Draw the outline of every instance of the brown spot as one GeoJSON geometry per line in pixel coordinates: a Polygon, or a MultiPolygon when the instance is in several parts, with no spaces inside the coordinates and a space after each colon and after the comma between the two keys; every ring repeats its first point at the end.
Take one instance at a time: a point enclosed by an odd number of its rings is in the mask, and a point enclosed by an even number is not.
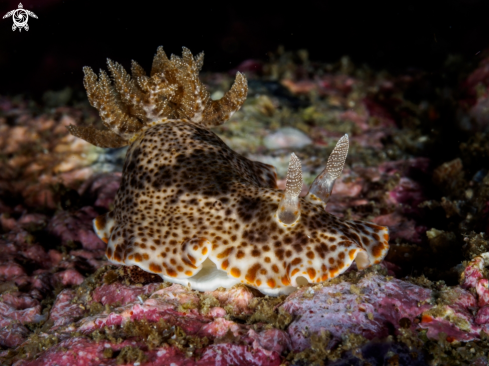
{"type": "Polygon", "coordinates": [[[330,264],[334,264],[335,261],[334,258],[330,257],[328,260],[328,261],[330,264]]]}
{"type": "Polygon", "coordinates": [[[190,255],[187,255],[188,258],[193,265],[195,265],[196,261],[194,257],[190,255]]]}
{"type": "Polygon", "coordinates": [[[198,250],[198,245],[194,245],[193,248],[194,251],[198,250]]]}
{"type": "Polygon", "coordinates": [[[308,270],[307,271],[310,278],[312,281],[315,278],[316,274],[316,270],[313,268],[308,268],[308,270]]]}
{"type": "Polygon", "coordinates": [[[227,258],[229,255],[234,249],[234,247],[230,247],[226,249],[222,252],[218,254],[217,253],[217,257],[218,259],[227,258]]]}
{"type": "Polygon", "coordinates": [[[260,256],[261,252],[257,249],[253,249],[251,252],[251,254],[253,257],[257,257],[260,256]]]}
{"type": "Polygon", "coordinates": [[[275,289],[276,283],[274,279],[270,279],[266,281],[268,282],[267,283],[268,287],[273,289],[274,287],[275,289]]]}
{"type": "Polygon", "coordinates": [[[149,268],[150,271],[154,273],[161,273],[162,271],[162,269],[160,265],[154,263],[150,263],[149,268]]]}
{"type": "Polygon", "coordinates": [[[177,270],[180,272],[184,272],[183,271],[184,268],[181,266],[177,266],[177,270]]]}
{"type": "Polygon", "coordinates": [[[122,260],[122,258],[119,252],[116,250],[114,254],[113,259],[119,262],[123,261],[122,260]]]}
{"type": "Polygon", "coordinates": [[[272,270],[276,273],[280,272],[279,271],[278,266],[274,264],[272,266],[272,270]]]}
{"type": "Polygon", "coordinates": [[[224,261],[221,266],[222,269],[225,270],[227,269],[229,265],[229,261],[227,259],[225,260],[224,261]]]}
{"type": "Polygon", "coordinates": [[[238,259],[242,259],[245,255],[245,253],[243,251],[239,250],[236,255],[236,256],[238,259]]]}
{"type": "Polygon", "coordinates": [[[238,278],[240,277],[241,273],[240,269],[239,269],[235,267],[233,267],[230,272],[233,277],[238,278]]]}
{"type": "Polygon", "coordinates": [[[167,275],[171,277],[175,277],[177,276],[177,272],[174,269],[170,268],[168,269],[166,269],[166,271],[167,275]]]}
{"type": "Polygon", "coordinates": [[[267,270],[265,269],[261,269],[260,272],[260,274],[265,275],[267,274],[267,270]]]}
{"type": "Polygon", "coordinates": [[[249,282],[247,283],[253,284],[255,281],[257,272],[261,267],[262,266],[258,263],[249,268],[249,269],[245,277],[245,279],[249,282]]]}
{"type": "Polygon", "coordinates": [[[335,246],[334,244],[330,249],[331,251],[335,251],[337,248],[336,244],[335,246]]]}
{"type": "Polygon", "coordinates": [[[135,255],[135,261],[138,262],[142,262],[142,258],[141,254],[137,253],[135,255]]]}
{"type": "Polygon", "coordinates": [[[149,260],[149,255],[145,253],[143,255],[143,259],[145,260],[149,260]]]}
{"type": "Polygon", "coordinates": [[[315,256],[313,252],[312,251],[308,251],[310,252],[306,252],[308,253],[306,254],[308,258],[312,260],[312,258],[313,260],[315,256]]]}
{"type": "Polygon", "coordinates": [[[129,255],[128,258],[129,260],[133,260],[134,259],[134,255],[129,255]]]}
{"type": "Polygon", "coordinates": [[[345,253],[344,252],[340,252],[338,256],[339,258],[339,259],[343,260],[345,257],[345,253]]]}
{"type": "Polygon", "coordinates": [[[302,261],[302,259],[300,258],[295,258],[291,263],[291,265],[295,266],[296,265],[300,264],[302,261]]]}
{"type": "Polygon", "coordinates": [[[112,255],[112,250],[109,246],[106,251],[106,254],[109,259],[112,255]]]}
{"type": "Polygon", "coordinates": [[[102,230],[105,228],[106,222],[106,215],[104,214],[96,217],[95,221],[95,225],[97,229],[101,231],[102,230]]]}
{"type": "Polygon", "coordinates": [[[267,263],[270,263],[271,261],[270,257],[265,257],[264,261],[267,263]]]}

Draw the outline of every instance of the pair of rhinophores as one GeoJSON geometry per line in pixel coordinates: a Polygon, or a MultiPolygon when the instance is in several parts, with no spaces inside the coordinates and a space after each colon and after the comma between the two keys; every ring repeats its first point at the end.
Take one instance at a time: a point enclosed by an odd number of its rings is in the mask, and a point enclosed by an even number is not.
{"type": "Polygon", "coordinates": [[[129,145],[123,171],[122,182],[116,196],[114,210],[93,220],[95,232],[108,244],[106,254],[110,261],[118,264],[135,265],[146,271],[159,274],[165,280],[190,286],[194,289],[204,291],[242,283],[259,289],[262,293],[273,296],[290,293],[299,285],[321,282],[339,275],[355,261],[360,270],[382,260],[388,251],[388,228],[366,222],[340,219],[326,212],[325,207],[336,180],[342,172],[349,146],[347,134],[341,138],[328,159],[325,170],[315,179],[306,197],[299,197],[302,187],[301,163],[294,153],[290,158],[285,191],[277,190],[275,170],[272,166],[249,160],[233,151],[209,128],[223,123],[243,105],[247,92],[246,77],[238,72],[232,88],[218,101],[213,101],[197,76],[203,64],[203,52],[195,57],[184,47],[182,58],[172,55],[170,60],[159,46],[149,76],[136,62],[132,62],[131,77],[120,64],[107,60],[113,82],[103,70],[98,77],[86,66],[84,82],[90,103],[99,110],[105,130],[98,130],[93,127],[69,126],[69,132],[99,147],[119,147],[129,145]]]}

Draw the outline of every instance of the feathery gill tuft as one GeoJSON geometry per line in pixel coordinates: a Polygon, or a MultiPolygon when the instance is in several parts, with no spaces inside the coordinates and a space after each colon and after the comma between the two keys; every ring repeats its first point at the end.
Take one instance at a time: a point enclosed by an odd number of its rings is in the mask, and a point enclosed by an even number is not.
{"type": "Polygon", "coordinates": [[[118,63],[108,59],[107,63],[113,82],[105,71],[101,70],[98,78],[90,67],[84,67],[84,84],[91,105],[99,110],[101,119],[106,129],[100,130],[92,126],[76,126],[72,125],[68,127],[70,133],[97,146],[114,148],[128,145],[142,133],[145,127],[170,119],[185,119],[206,127],[212,127],[222,124],[243,105],[247,94],[247,81],[244,75],[238,72],[233,87],[218,101],[211,100],[209,93],[199,79],[199,72],[202,68],[204,56],[203,52],[194,57],[188,48],[183,47],[182,58],[174,55],[168,58],[160,45],[153,60],[150,76],[147,76],[143,68],[132,60],[131,71],[132,76],[118,63]]]}

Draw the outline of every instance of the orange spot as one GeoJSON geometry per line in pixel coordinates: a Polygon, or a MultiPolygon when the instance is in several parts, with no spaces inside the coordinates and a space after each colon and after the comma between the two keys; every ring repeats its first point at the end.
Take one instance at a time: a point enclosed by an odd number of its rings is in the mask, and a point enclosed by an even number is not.
{"type": "Polygon", "coordinates": [[[248,283],[252,284],[255,282],[256,274],[261,267],[262,266],[258,263],[249,268],[249,269],[245,277],[245,278],[248,282],[248,283]]]}
{"type": "Polygon", "coordinates": [[[169,268],[171,269],[166,269],[167,276],[168,274],[171,277],[175,277],[177,276],[177,272],[173,269],[169,268]]]}
{"type": "Polygon", "coordinates": [[[188,276],[192,276],[193,273],[190,271],[185,271],[185,274],[188,276]]]}
{"type": "Polygon", "coordinates": [[[223,258],[227,258],[229,255],[234,249],[233,247],[230,247],[228,248],[222,252],[217,255],[217,258],[221,259],[223,258]]]}
{"type": "Polygon", "coordinates": [[[270,263],[271,261],[270,257],[265,257],[265,259],[264,259],[266,263],[270,263]]]}
{"type": "Polygon", "coordinates": [[[280,272],[279,271],[278,267],[276,266],[278,265],[273,264],[272,266],[272,270],[276,273],[280,272]]]}
{"type": "Polygon", "coordinates": [[[143,255],[144,260],[148,260],[149,259],[149,255],[145,253],[143,255]]]}
{"type": "Polygon", "coordinates": [[[102,241],[103,241],[107,244],[109,240],[108,238],[104,236],[102,239],[102,241]]]}
{"type": "Polygon", "coordinates": [[[112,255],[112,250],[109,246],[106,251],[106,254],[109,259],[112,255]]]}
{"type": "Polygon", "coordinates": [[[140,262],[142,261],[142,257],[141,254],[137,253],[135,255],[135,260],[136,262],[140,262]]]}
{"type": "Polygon", "coordinates": [[[221,267],[224,271],[225,270],[227,269],[229,265],[229,261],[227,259],[222,263],[221,267]]]}
{"type": "Polygon", "coordinates": [[[324,274],[321,278],[322,281],[326,281],[328,279],[328,275],[326,274],[324,274]]]}
{"type": "Polygon", "coordinates": [[[389,240],[389,236],[387,233],[383,235],[385,241],[388,241],[389,240]]]}
{"type": "Polygon", "coordinates": [[[99,215],[95,220],[95,225],[98,230],[103,230],[106,224],[106,218],[105,214],[103,215],[99,215]]]}
{"type": "Polygon", "coordinates": [[[241,273],[241,272],[238,268],[234,267],[233,267],[230,272],[232,276],[236,278],[240,277],[241,273]]]}
{"type": "Polygon", "coordinates": [[[312,268],[308,268],[307,272],[311,280],[313,280],[315,278],[316,274],[316,270],[312,268]]]}
{"type": "Polygon", "coordinates": [[[129,255],[128,259],[131,260],[135,259],[134,258],[134,255],[129,255]]]}
{"type": "Polygon", "coordinates": [[[149,267],[150,271],[154,272],[155,273],[161,273],[162,271],[162,270],[161,266],[154,263],[150,263],[149,267]]]}
{"type": "Polygon", "coordinates": [[[358,250],[353,249],[349,251],[349,256],[350,260],[354,260],[355,255],[357,251],[358,250]]]}
{"type": "Polygon", "coordinates": [[[202,250],[202,254],[205,255],[206,255],[208,251],[207,247],[204,247],[202,250]]]}
{"type": "Polygon", "coordinates": [[[384,247],[383,243],[379,243],[379,244],[373,247],[372,249],[372,253],[374,257],[380,257],[382,254],[382,250],[383,252],[384,247]]]}
{"type": "Polygon", "coordinates": [[[298,272],[299,272],[299,268],[298,270],[297,268],[293,270],[291,274],[291,278],[292,277],[298,272]]]}
{"type": "Polygon", "coordinates": [[[194,245],[193,248],[194,251],[198,250],[198,245],[194,245]]]}
{"type": "Polygon", "coordinates": [[[422,317],[421,322],[424,323],[429,323],[433,321],[435,319],[431,316],[426,314],[423,314],[422,317]]]}
{"type": "Polygon", "coordinates": [[[257,281],[255,282],[257,286],[260,286],[261,284],[261,280],[257,279],[259,280],[255,280],[257,281]]]}
{"type": "Polygon", "coordinates": [[[338,273],[338,268],[335,266],[336,267],[332,267],[329,272],[329,276],[332,278],[336,277],[338,273]]]}
{"type": "Polygon", "coordinates": [[[287,276],[283,276],[281,280],[282,284],[285,286],[291,285],[290,284],[290,280],[287,276]]]}
{"type": "Polygon", "coordinates": [[[285,209],[285,207],[283,205],[281,208],[281,211],[284,211],[285,209]]]}
{"type": "Polygon", "coordinates": [[[268,287],[273,289],[274,287],[275,289],[276,283],[274,279],[273,279],[269,279],[267,282],[268,287]]]}

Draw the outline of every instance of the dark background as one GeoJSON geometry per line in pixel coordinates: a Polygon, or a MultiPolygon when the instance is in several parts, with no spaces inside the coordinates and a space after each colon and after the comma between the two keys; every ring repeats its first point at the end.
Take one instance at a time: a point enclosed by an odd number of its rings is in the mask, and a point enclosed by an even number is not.
{"type": "MultiPolygon", "coordinates": [[[[343,55],[349,55],[355,63],[366,63],[377,69],[387,69],[393,72],[410,68],[419,68],[429,71],[438,69],[450,53],[462,54],[470,61],[489,45],[489,0],[403,1],[393,0],[389,2],[359,1],[294,1],[288,6],[285,2],[259,1],[228,1],[226,6],[210,1],[191,2],[181,1],[140,1],[120,2],[93,0],[22,0],[23,7],[34,12],[39,19],[29,18],[29,31],[12,31],[12,18],[0,19],[0,94],[25,93],[35,95],[49,89],[57,90],[67,86],[82,87],[82,67],[88,65],[97,70],[105,65],[105,59],[109,57],[128,67],[132,58],[148,69],[157,46],[163,45],[167,54],[175,53],[180,55],[182,46],[189,47],[194,54],[205,50],[204,71],[227,71],[249,58],[266,61],[279,45],[284,45],[286,50],[308,49],[311,60],[335,62],[343,55]]],[[[0,1],[0,15],[17,8],[19,0],[0,1]]]]}

